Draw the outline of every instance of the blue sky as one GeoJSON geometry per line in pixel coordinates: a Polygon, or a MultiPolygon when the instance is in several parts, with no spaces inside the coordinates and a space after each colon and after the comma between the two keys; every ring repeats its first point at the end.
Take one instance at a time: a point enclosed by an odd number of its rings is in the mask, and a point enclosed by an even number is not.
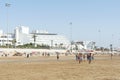
{"type": "Polygon", "coordinates": [[[8,19],[9,32],[13,32],[13,29],[17,26],[21,25],[30,27],[31,30],[36,29],[42,30],[46,30],[53,33],[57,33],[61,35],[65,35],[66,37],[70,39],[71,29],[72,26],[72,40],[77,40],[81,41],[83,40],[88,41],[92,41],[90,40],[97,42],[98,47],[99,46],[101,46],[110,47],[108,46],[112,43],[114,47],[119,47],[120,45],[120,0],[0,0],[0,29],[2,29],[5,31],[7,31],[7,13],[8,13],[8,19]],[[8,12],[7,11],[7,8],[5,7],[5,3],[9,3],[12,5],[8,8],[8,12]],[[68,24],[72,21],[72,25],[68,24]]]}

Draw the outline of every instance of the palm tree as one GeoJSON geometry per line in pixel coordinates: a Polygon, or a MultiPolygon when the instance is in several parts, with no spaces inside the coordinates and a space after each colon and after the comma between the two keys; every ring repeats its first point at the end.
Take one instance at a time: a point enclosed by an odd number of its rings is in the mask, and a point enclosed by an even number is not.
{"type": "Polygon", "coordinates": [[[60,43],[60,48],[64,47],[63,46],[63,43],[60,43]]]}
{"type": "Polygon", "coordinates": [[[13,39],[12,42],[13,46],[16,47],[16,39],[13,39]]]}
{"type": "Polygon", "coordinates": [[[56,49],[57,47],[57,42],[55,45],[56,49]]]}
{"type": "Polygon", "coordinates": [[[37,37],[35,33],[34,33],[32,37],[33,37],[34,41],[34,46],[35,48],[36,38],[37,37]]]}

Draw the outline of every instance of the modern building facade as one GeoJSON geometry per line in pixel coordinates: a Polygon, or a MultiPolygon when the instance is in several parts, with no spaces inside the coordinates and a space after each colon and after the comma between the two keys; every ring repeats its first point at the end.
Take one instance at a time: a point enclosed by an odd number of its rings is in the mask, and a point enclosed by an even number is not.
{"type": "Polygon", "coordinates": [[[30,34],[29,27],[23,26],[18,26],[20,27],[16,27],[14,31],[14,34],[6,34],[2,32],[4,31],[0,30],[0,46],[13,45],[17,45],[15,46],[22,45],[32,43],[36,45],[46,45],[52,47],[61,48],[59,47],[64,48],[66,48],[68,50],[76,50],[78,47],[78,50],[82,50],[83,49],[87,50],[90,49],[88,50],[94,49],[95,45],[95,42],[91,41],[81,41],[73,42],[71,45],[71,43],[65,36],[59,35],[55,33],[50,33],[45,30],[38,30],[32,31],[30,34]],[[12,42],[15,40],[15,43],[12,42]]]}
{"type": "Polygon", "coordinates": [[[14,36],[12,33],[3,33],[2,29],[1,31],[0,29],[0,46],[12,45],[12,43],[14,36]]]}
{"type": "Polygon", "coordinates": [[[16,45],[21,45],[29,43],[34,43],[34,38],[33,37],[35,34],[36,38],[35,44],[43,45],[47,45],[53,47],[59,47],[57,46],[67,47],[70,43],[70,41],[65,37],[64,36],[53,33],[49,33],[46,31],[42,31],[36,30],[31,33],[29,33],[29,28],[27,27],[22,26],[20,27],[16,27],[15,31],[16,45]]]}

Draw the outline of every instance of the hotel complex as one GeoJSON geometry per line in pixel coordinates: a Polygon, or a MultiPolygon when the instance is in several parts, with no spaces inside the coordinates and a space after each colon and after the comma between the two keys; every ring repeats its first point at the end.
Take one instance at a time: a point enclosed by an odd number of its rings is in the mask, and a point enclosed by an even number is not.
{"type": "Polygon", "coordinates": [[[67,47],[69,44],[70,46],[70,41],[65,37],[64,36],[53,33],[50,33],[46,31],[41,31],[37,30],[33,31],[30,33],[29,31],[29,27],[21,26],[20,27],[16,27],[14,31],[14,34],[7,34],[6,32],[6,34],[2,32],[4,31],[0,30],[0,44],[1,46],[5,46],[9,44],[9,45],[13,45],[13,41],[15,38],[16,42],[16,46],[21,45],[32,43],[34,43],[34,39],[33,37],[35,34],[36,39],[35,44],[42,45],[47,45],[53,47],[58,46],[62,45],[60,46],[67,47]]]}
{"type": "Polygon", "coordinates": [[[43,31],[39,30],[35,30],[31,32],[29,31],[29,27],[21,26],[15,28],[14,33],[8,34],[6,32],[6,34],[2,32],[4,31],[0,30],[0,46],[7,46],[9,43],[9,45],[13,45],[14,44],[13,42],[15,39],[15,44],[16,46],[21,45],[32,43],[36,45],[46,45],[52,47],[63,47],[67,49],[68,50],[72,50],[70,49],[76,50],[78,47],[78,50],[84,49],[88,50],[87,49],[93,50],[95,45],[95,42],[91,41],[78,41],[71,43],[65,36],[59,35],[55,33],[50,33],[46,31],[42,30],[43,31]]]}
{"type": "Polygon", "coordinates": [[[3,33],[2,29],[1,31],[0,29],[0,46],[6,46],[7,44],[12,45],[13,37],[14,39],[14,34],[7,33],[3,33]]]}
{"type": "Polygon", "coordinates": [[[34,39],[33,36],[37,37],[36,38],[35,44],[43,45],[41,44],[46,45],[53,47],[62,45],[63,47],[67,47],[70,43],[70,41],[65,37],[64,36],[53,33],[49,33],[46,31],[41,31],[37,30],[33,31],[30,33],[29,32],[29,28],[27,27],[22,26],[20,27],[16,27],[15,32],[16,45],[21,45],[29,43],[34,43],[34,39]]]}

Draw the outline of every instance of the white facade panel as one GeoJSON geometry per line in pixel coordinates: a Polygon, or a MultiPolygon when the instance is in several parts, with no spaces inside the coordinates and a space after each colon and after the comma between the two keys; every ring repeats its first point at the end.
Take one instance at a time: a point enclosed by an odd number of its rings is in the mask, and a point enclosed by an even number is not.
{"type": "MultiPolygon", "coordinates": [[[[65,47],[67,47],[70,43],[70,41],[63,36],[55,34],[48,33],[47,31],[43,31],[43,32],[38,31],[36,34],[36,42],[35,43],[40,45],[45,44],[43,45],[53,46],[53,47],[57,45],[61,45],[65,47]]],[[[29,34],[29,28],[27,27],[21,26],[23,27],[20,27],[16,28],[15,32],[16,36],[16,39],[17,45],[21,45],[29,43],[34,43],[33,35],[35,34],[29,34]]]]}

